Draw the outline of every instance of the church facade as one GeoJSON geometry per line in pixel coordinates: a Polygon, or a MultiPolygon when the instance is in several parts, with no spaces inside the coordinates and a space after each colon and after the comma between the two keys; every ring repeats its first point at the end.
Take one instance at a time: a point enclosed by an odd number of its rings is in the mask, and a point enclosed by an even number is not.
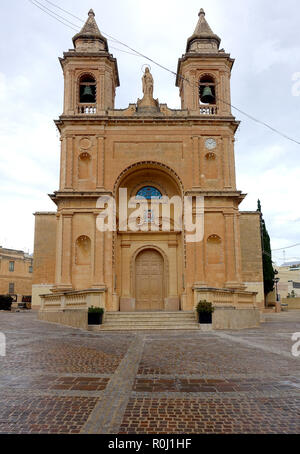
{"type": "Polygon", "coordinates": [[[50,213],[36,213],[33,290],[33,304],[45,313],[58,313],[66,308],[84,310],[90,305],[102,306],[107,312],[192,311],[199,300],[205,299],[222,308],[250,309],[263,307],[263,286],[259,213],[238,211],[245,195],[236,188],[234,137],[239,124],[231,113],[230,78],[234,60],[220,46],[220,38],[210,29],[202,9],[194,34],[187,40],[186,50],[178,62],[176,85],[181,99],[181,109],[172,109],[154,98],[155,86],[150,69],[146,67],[142,80],[143,98],[123,109],[114,109],[116,89],[120,85],[117,61],[109,51],[107,39],[100,33],[92,9],[83,28],[73,39],[74,49],[65,52],[60,61],[65,81],[63,113],[56,122],[61,138],[61,160],[59,190],[50,195],[58,210],[50,213]],[[184,219],[185,213],[195,226],[198,218],[201,231],[197,239],[193,241],[184,219]],[[111,216],[104,220],[109,207],[111,216]]]}

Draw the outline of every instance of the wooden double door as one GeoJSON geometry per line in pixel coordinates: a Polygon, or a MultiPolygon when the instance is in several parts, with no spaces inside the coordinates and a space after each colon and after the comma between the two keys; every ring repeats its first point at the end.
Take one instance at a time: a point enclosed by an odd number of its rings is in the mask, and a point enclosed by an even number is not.
{"type": "Polygon", "coordinates": [[[136,311],[159,311],[164,309],[164,261],[162,255],[157,251],[153,249],[146,249],[137,255],[135,265],[135,289],[136,311]]]}

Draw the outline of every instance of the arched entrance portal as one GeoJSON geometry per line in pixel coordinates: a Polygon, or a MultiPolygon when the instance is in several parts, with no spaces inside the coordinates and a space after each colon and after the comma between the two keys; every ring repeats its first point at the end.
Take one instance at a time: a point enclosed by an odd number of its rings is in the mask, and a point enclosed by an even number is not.
{"type": "Polygon", "coordinates": [[[157,250],[151,249],[145,249],[138,254],[135,261],[135,289],[136,311],[158,311],[164,309],[164,261],[162,255],[157,250]]]}
{"type": "Polygon", "coordinates": [[[181,224],[178,220],[178,214],[179,210],[175,211],[175,200],[182,200],[183,194],[183,188],[180,180],[173,171],[162,164],[155,162],[141,162],[126,169],[117,180],[114,189],[116,196],[117,220],[117,228],[113,235],[113,264],[115,269],[114,286],[116,300],[119,295],[119,305],[120,311],[178,311],[180,297],[183,292],[184,258],[184,238],[182,234],[181,224]],[[141,195],[147,202],[146,207],[141,205],[141,195]],[[170,225],[166,227],[166,219],[170,225]]]}

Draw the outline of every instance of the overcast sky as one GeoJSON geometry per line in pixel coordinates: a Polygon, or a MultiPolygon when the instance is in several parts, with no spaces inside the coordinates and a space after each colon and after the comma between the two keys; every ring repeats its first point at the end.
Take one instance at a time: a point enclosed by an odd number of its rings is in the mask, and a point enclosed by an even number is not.
{"type": "MultiPolygon", "coordinates": [[[[236,59],[232,75],[232,104],[300,141],[300,85],[292,78],[300,77],[300,53],[299,32],[300,0],[187,0],[152,0],[148,2],[139,0],[53,0],[51,1],[85,20],[89,9],[94,8],[99,29],[126,43],[176,71],[178,58],[184,53],[187,39],[193,32],[197,22],[199,9],[204,7],[207,20],[213,30],[222,40],[221,46],[236,59]]],[[[0,52],[0,191],[1,206],[0,245],[33,251],[34,223],[33,211],[55,211],[55,206],[46,194],[58,189],[59,163],[59,136],[53,121],[62,113],[63,85],[62,71],[57,58],[72,46],[71,39],[75,32],[48,16],[27,0],[13,0],[1,3],[0,52]]],[[[248,194],[241,206],[241,210],[256,210],[257,198],[261,199],[263,212],[274,249],[300,242],[299,190],[300,186],[300,146],[283,138],[233,110],[234,115],[242,122],[238,131],[235,151],[238,189],[248,194]]],[[[121,45],[109,41],[111,52],[117,57],[121,84],[117,91],[116,108],[124,108],[141,96],[141,67],[147,60],[112,49],[121,45]]],[[[180,108],[180,100],[174,76],[152,64],[155,87],[154,97],[173,108],[180,108]]],[[[300,259],[300,247],[286,249],[286,259],[300,259]]],[[[282,262],[284,253],[275,251],[273,257],[277,262],[282,262]]],[[[51,9],[55,9],[44,0],[38,0],[51,9]]],[[[70,21],[80,25],[76,19],[69,17],[70,21]]]]}

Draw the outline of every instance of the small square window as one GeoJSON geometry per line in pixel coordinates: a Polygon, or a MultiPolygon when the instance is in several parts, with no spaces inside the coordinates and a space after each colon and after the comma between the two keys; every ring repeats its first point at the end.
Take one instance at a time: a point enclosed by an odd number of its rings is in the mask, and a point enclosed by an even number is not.
{"type": "Polygon", "coordinates": [[[9,263],[9,271],[12,272],[14,271],[15,267],[15,262],[11,261],[9,263]]]}

